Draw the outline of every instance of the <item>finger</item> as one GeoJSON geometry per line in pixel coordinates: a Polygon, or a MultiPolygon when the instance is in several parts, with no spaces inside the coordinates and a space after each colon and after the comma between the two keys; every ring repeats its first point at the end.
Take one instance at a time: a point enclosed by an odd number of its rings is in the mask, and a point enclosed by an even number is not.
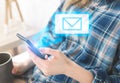
{"type": "Polygon", "coordinates": [[[47,60],[48,59],[48,55],[45,55],[45,59],[47,60]]]}
{"type": "Polygon", "coordinates": [[[57,53],[57,51],[53,49],[49,48],[41,48],[40,50],[43,54],[56,55],[57,53]]]}
{"type": "Polygon", "coordinates": [[[12,74],[16,74],[17,71],[14,67],[12,70],[12,74]]]}
{"type": "Polygon", "coordinates": [[[49,61],[54,58],[54,56],[51,56],[49,57],[48,58],[49,61]]]}

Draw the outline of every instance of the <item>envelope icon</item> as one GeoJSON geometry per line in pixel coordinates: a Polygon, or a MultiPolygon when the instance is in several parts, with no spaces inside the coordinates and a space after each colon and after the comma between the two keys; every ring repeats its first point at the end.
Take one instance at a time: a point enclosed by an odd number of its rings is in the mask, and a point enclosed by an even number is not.
{"type": "Polygon", "coordinates": [[[63,24],[62,28],[65,30],[82,30],[82,18],[78,17],[63,17],[62,22],[62,26],[63,24]]]}
{"type": "Polygon", "coordinates": [[[89,32],[89,14],[78,14],[72,13],[68,14],[64,13],[57,13],[59,14],[55,14],[54,18],[55,17],[54,21],[55,19],[54,23],[55,21],[55,33],[58,34],[64,34],[62,35],[66,34],[64,35],[68,34],[66,35],[71,34],[80,34],[78,35],[83,34],[81,35],[86,34],[90,33],[89,32]]]}

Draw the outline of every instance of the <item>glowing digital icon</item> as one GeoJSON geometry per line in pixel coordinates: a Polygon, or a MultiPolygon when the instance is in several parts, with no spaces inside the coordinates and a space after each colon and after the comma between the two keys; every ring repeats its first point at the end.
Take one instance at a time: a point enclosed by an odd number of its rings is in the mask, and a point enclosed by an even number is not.
{"type": "Polygon", "coordinates": [[[64,30],[81,30],[82,28],[82,18],[76,17],[64,17],[62,20],[62,26],[64,30]]]}
{"type": "Polygon", "coordinates": [[[61,14],[56,14],[55,17],[55,33],[58,34],[88,34],[89,32],[89,14],[69,14],[59,13],[61,14]]]}

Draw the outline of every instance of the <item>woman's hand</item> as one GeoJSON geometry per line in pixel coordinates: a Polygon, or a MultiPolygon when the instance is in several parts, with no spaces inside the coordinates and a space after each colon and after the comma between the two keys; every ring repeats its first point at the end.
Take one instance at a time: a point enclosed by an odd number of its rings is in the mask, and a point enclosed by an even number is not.
{"type": "Polygon", "coordinates": [[[12,72],[14,75],[20,75],[24,73],[26,71],[33,66],[34,66],[34,65],[28,53],[29,52],[26,52],[22,53],[13,57],[12,59],[13,63],[13,67],[12,72]]]}
{"type": "Polygon", "coordinates": [[[64,54],[57,50],[55,50],[48,48],[42,48],[41,50],[40,48],[40,52],[43,54],[46,54],[45,57],[47,58],[45,60],[40,58],[34,54],[34,53],[29,50],[28,50],[31,56],[31,58],[33,61],[38,67],[46,76],[60,74],[65,74],[67,70],[67,66],[68,67],[70,62],[72,61],[68,59],[64,54]],[[48,57],[47,57],[47,54],[48,54],[52,56],[48,57]]]}
{"type": "Polygon", "coordinates": [[[39,69],[47,76],[60,74],[64,74],[76,80],[81,83],[92,83],[93,78],[92,73],[85,69],[80,66],[73,61],[67,58],[64,54],[57,50],[55,50],[48,48],[42,48],[44,49],[40,49],[40,51],[42,54],[46,54],[45,57],[46,59],[45,60],[40,58],[37,56],[32,52],[28,49],[29,52],[31,56],[32,61],[36,64],[39,69]],[[47,57],[47,54],[51,55],[51,57],[47,57]]]}

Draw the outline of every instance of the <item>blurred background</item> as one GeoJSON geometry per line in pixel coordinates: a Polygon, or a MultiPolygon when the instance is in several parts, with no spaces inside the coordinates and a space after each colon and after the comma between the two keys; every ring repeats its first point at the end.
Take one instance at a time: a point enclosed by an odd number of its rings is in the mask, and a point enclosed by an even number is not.
{"type": "Polygon", "coordinates": [[[51,16],[60,4],[60,0],[0,0],[0,52],[7,51],[11,52],[13,56],[14,55],[15,55],[24,51],[25,51],[24,44],[16,37],[16,33],[18,33],[18,32],[22,34],[26,37],[30,37],[39,31],[44,27],[45,27],[51,16]],[[21,12],[21,17],[20,15],[21,12]],[[22,20],[21,18],[22,15],[22,20]],[[6,22],[7,19],[7,24],[6,22]],[[16,4],[17,2],[17,6],[16,4]],[[19,6],[19,10],[18,8],[19,6]],[[8,16],[8,20],[7,18],[8,16]]]}

